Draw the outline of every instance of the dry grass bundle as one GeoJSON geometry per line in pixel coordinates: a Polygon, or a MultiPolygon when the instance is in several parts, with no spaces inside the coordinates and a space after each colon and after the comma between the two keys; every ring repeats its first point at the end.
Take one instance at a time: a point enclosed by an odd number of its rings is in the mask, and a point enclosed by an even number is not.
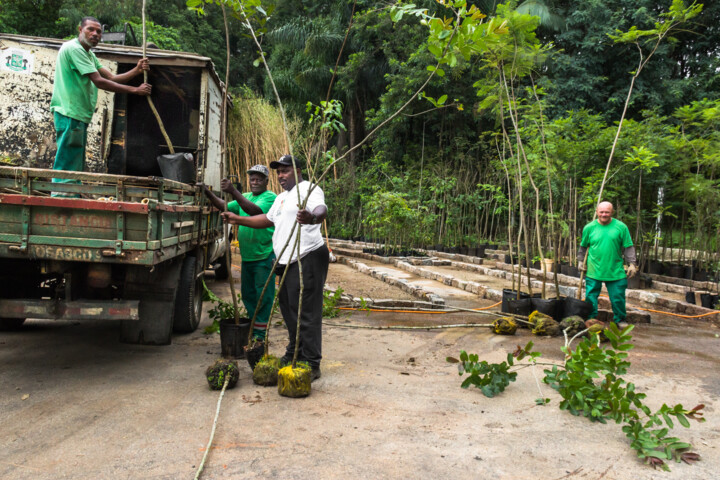
{"type": "MultiPolygon", "coordinates": [[[[236,175],[244,181],[244,191],[249,191],[249,186],[245,172],[252,166],[258,164],[269,166],[270,162],[277,160],[280,156],[290,151],[283,133],[281,114],[277,108],[264,99],[246,96],[235,98],[232,107],[228,113],[228,128],[227,132],[228,156],[228,175],[236,175]]],[[[301,121],[290,119],[289,124],[291,138],[296,138],[300,133],[301,121]]],[[[276,176],[270,175],[269,189],[277,193],[281,191],[276,176]]]]}

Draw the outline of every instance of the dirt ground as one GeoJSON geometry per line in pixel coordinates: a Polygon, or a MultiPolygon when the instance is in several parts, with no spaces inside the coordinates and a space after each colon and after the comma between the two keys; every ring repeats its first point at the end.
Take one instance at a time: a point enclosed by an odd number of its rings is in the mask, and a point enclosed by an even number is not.
{"type": "MultiPolygon", "coordinates": [[[[538,407],[533,401],[540,395],[531,369],[523,369],[504,393],[490,400],[475,390],[462,390],[456,366],[445,362],[446,356],[457,356],[462,348],[490,361],[502,361],[509,350],[532,339],[547,361],[560,362],[560,338],[532,338],[526,329],[514,337],[494,336],[486,328],[398,331],[367,330],[325,325],[321,379],[313,383],[312,394],[303,400],[280,397],[275,388],[253,386],[246,361],[240,359],[241,383],[224,397],[214,443],[202,478],[217,479],[453,478],[540,479],[712,479],[720,469],[720,423],[717,400],[720,393],[720,330],[710,323],[655,316],[652,324],[635,328],[636,348],[629,353],[633,365],[627,378],[646,394],[651,408],[678,402],[689,408],[703,402],[708,422],[674,430],[675,435],[692,443],[702,459],[697,465],[672,464],[670,473],[652,470],[636,458],[618,424],[597,425],[558,409],[559,396],[541,383],[542,395],[551,398],[550,406],[538,407]]],[[[220,353],[219,337],[200,332],[175,337],[171,346],[155,347],[119,344],[117,322],[58,322],[31,320],[23,331],[0,333],[0,479],[193,479],[211,430],[219,393],[208,390],[203,372],[220,353]]],[[[350,325],[422,325],[487,321],[476,313],[443,315],[353,312],[327,321],[350,325]]],[[[374,279],[358,274],[350,275],[334,263],[330,276],[349,293],[369,293],[379,287],[391,298],[402,292],[385,284],[368,288],[374,279]]],[[[273,352],[282,353],[287,334],[276,318],[271,336],[273,352]]],[[[229,296],[227,283],[207,282],[220,296],[229,296]]]]}
{"type": "Polygon", "coordinates": [[[344,289],[344,293],[350,294],[355,297],[377,300],[381,299],[416,300],[413,296],[399,289],[393,288],[383,281],[367,276],[359,274],[358,271],[349,266],[338,263],[334,263],[328,272],[328,277],[326,283],[331,288],[335,289],[339,286],[344,289]]]}

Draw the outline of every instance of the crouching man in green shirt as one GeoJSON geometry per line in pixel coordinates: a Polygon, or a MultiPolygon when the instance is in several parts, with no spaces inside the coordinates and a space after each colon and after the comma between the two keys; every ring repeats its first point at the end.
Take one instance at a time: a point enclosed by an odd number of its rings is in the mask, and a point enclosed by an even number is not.
{"type": "MultiPolygon", "coordinates": [[[[259,229],[241,226],[238,229],[238,241],[242,258],[241,269],[241,294],[243,303],[251,320],[259,303],[260,304],[252,336],[261,341],[265,340],[275,292],[274,277],[270,281],[264,295],[260,298],[266,280],[274,274],[272,267],[275,260],[272,242],[274,227],[259,229]]],[[[228,179],[221,180],[221,189],[236,199],[227,204],[227,210],[240,216],[252,216],[268,213],[277,195],[267,189],[270,169],[263,165],[255,165],[247,171],[251,192],[242,195],[228,179]]],[[[204,184],[203,190],[215,207],[223,211],[226,203],[213,194],[204,184]]]]}
{"type": "MultiPolygon", "coordinates": [[[[84,17],[78,29],[79,33],[78,37],[63,44],[58,53],[50,110],[53,111],[57,142],[57,150],[53,170],[83,171],[85,163],[85,151],[88,125],[92,118],[97,100],[98,88],[109,91],[147,96],[151,94],[151,85],[144,83],[137,87],[124,84],[145,70],[149,70],[148,59],[141,59],[134,68],[125,73],[117,75],[101,65],[94,53],[90,49],[97,46],[101,38],[102,29],[99,21],[93,17],[84,17]]],[[[81,183],[77,180],[64,179],[53,179],[53,183],[81,183]]],[[[53,196],[76,196],[53,191],[53,196]]]]}
{"type": "Polygon", "coordinates": [[[622,328],[626,318],[626,300],[625,293],[627,286],[627,278],[632,278],[637,272],[635,251],[628,228],[623,222],[612,218],[613,212],[613,205],[609,202],[601,202],[597,208],[597,220],[586,225],[583,229],[581,243],[578,252],[579,269],[586,272],[586,299],[593,304],[593,310],[589,318],[597,318],[598,298],[604,281],[611,303],[614,316],[612,320],[622,328]],[[623,255],[629,265],[626,276],[623,266],[623,255]]]}

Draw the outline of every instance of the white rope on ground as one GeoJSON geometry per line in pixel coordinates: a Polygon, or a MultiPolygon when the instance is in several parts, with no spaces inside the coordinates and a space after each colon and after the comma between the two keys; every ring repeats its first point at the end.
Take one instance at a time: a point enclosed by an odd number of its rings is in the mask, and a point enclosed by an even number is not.
{"type": "Polygon", "coordinates": [[[226,378],[217,403],[217,406],[212,428],[210,438],[206,447],[206,449],[196,474],[193,480],[198,480],[201,475],[213,441],[215,433],[220,410],[222,401],[223,398],[230,379],[230,375],[226,375],[226,378]]]}
{"type": "Polygon", "coordinates": [[[386,330],[423,330],[438,329],[459,328],[482,327],[488,328],[494,326],[491,324],[462,324],[440,325],[416,326],[376,326],[352,324],[345,324],[323,321],[323,325],[348,328],[363,329],[386,330]]]}

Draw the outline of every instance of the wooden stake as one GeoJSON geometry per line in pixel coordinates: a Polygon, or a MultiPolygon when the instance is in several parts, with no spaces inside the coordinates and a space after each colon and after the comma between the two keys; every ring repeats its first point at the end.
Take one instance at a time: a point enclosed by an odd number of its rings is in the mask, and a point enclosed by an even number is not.
{"type": "MultiPolygon", "coordinates": [[[[150,107],[157,121],[163,136],[167,144],[169,150],[172,155],[175,151],[171,141],[167,133],[162,120],[157,110],[151,97],[148,95],[146,97],[150,107]]],[[[143,29],[142,36],[142,55],[143,59],[146,59],[146,50],[147,46],[146,37],[146,29],[145,12],[146,0],[143,0],[142,9],[142,25],[143,29]]],[[[148,75],[147,71],[143,71],[144,84],[148,82],[148,75]]]]}

